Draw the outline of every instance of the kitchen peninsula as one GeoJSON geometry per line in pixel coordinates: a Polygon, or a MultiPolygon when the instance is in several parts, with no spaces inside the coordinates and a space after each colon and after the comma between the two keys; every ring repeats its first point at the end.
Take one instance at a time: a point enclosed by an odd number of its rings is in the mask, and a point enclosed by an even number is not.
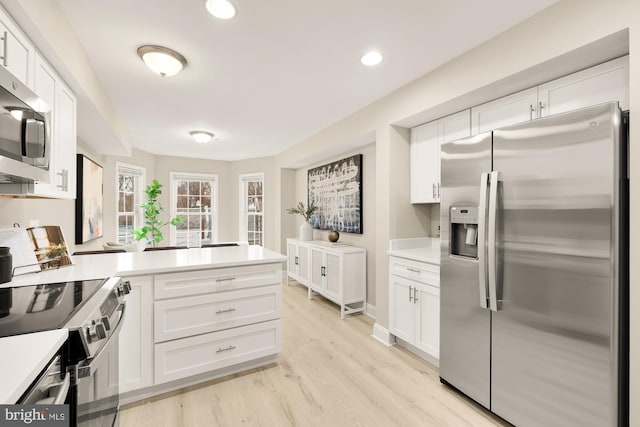
{"type": "Polygon", "coordinates": [[[75,281],[119,276],[130,282],[133,291],[125,298],[127,302],[125,320],[120,336],[119,367],[119,384],[122,403],[134,401],[276,361],[282,345],[281,314],[281,286],[284,255],[256,246],[240,245],[231,247],[182,249],[144,252],[110,253],[73,257],[73,265],[54,270],[15,276],[13,281],[0,286],[4,287],[75,281]]]}

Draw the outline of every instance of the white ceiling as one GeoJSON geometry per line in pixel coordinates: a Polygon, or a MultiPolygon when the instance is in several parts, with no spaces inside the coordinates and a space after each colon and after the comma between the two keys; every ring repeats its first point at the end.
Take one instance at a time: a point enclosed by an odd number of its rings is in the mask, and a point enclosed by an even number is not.
{"type": "Polygon", "coordinates": [[[203,0],[58,0],[85,49],[113,104],[128,128],[133,147],[156,154],[224,160],[235,160],[274,155],[382,97],[554,3],[557,0],[254,0],[232,0],[238,13],[231,21],[218,20],[206,12],[203,0]],[[137,47],[147,44],[163,45],[183,54],[190,63],[181,74],[163,79],[149,71],[136,54],[137,47]],[[368,49],[377,49],[384,55],[383,63],[371,69],[361,66],[359,59],[368,49]],[[195,143],[187,133],[196,129],[214,132],[217,139],[205,145],[195,143]]]}

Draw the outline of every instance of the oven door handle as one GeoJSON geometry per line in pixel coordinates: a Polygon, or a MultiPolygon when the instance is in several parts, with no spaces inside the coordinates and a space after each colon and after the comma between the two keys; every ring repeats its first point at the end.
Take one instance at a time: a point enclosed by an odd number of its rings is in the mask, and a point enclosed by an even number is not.
{"type": "MultiPolygon", "coordinates": [[[[92,365],[94,361],[99,360],[103,353],[108,350],[109,345],[108,344],[103,347],[100,350],[89,362],[87,365],[82,366],[78,366],[78,378],[84,378],[93,375],[92,365]]],[[[118,323],[112,331],[113,331],[107,339],[108,342],[112,339],[118,339],[118,336],[124,322],[126,309],[126,302],[122,302],[117,310],[121,311],[118,323]]]]}
{"type": "Polygon", "coordinates": [[[71,381],[71,377],[70,372],[66,372],[64,379],[56,396],[53,403],[55,405],[63,404],[67,397],[69,390],[71,381]]]}

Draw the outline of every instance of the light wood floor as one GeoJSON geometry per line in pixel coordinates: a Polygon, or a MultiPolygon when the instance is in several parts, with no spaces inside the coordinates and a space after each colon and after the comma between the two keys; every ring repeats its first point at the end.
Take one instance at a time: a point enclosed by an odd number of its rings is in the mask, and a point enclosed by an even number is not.
{"type": "Polygon", "coordinates": [[[507,426],[477,405],[439,383],[437,368],[399,347],[387,347],[371,338],[373,321],[365,315],[351,316],[341,322],[338,307],[320,297],[308,301],[306,288],[292,281],[283,291],[283,349],[277,363],[124,406],[121,415],[120,427],[163,426],[171,427],[214,426],[397,426],[472,427],[507,426]]]}

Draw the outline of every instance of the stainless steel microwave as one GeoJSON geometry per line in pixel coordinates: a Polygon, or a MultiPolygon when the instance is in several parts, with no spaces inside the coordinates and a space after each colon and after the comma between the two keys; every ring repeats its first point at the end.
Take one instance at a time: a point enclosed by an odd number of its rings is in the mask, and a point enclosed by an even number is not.
{"type": "Polygon", "coordinates": [[[17,183],[50,182],[49,166],[51,157],[51,108],[41,99],[3,67],[0,67],[0,184],[17,183]]]}

